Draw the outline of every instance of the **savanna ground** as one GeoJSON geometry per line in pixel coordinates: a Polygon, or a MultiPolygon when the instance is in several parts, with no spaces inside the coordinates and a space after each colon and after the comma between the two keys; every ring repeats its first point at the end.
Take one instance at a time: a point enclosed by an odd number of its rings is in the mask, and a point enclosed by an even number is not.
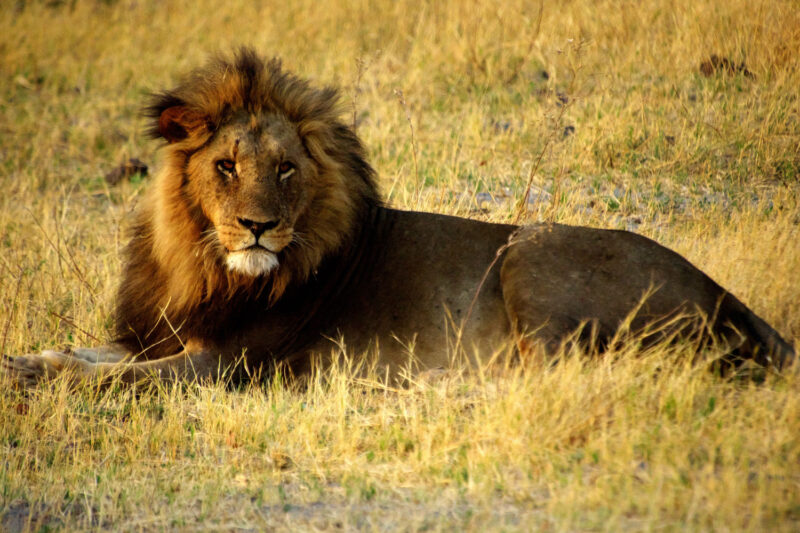
{"type": "MultiPolygon", "coordinates": [[[[146,139],[139,109],[147,92],[168,86],[212,52],[245,43],[284,58],[287,67],[322,83],[341,85],[347,119],[355,121],[391,205],[500,221],[545,220],[632,229],[675,248],[746,302],[797,346],[800,339],[800,10],[796,1],[538,2],[386,1],[317,2],[105,1],[3,2],[0,19],[0,352],[23,353],[54,346],[95,344],[108,338],[125,218],[150,178],[139,175],[110,186],[103,175],[133,156],[156,168],[158,143],[146,139]]],[[[3,381],[0,398],[0,529],[176,529],[555,530],[795,530],[800,528],[800,381],[797,373],[726,380],[686,362],[686,346],[661,346],[642,354],[632,343],[601,359],[570,357],[551,369],[520,367],[489,374],[477,372],[391,390],[339,368],[320,373],[307,388],[286,387],[280,380],[237,388],[212,385],[69,391],[62,381],[22,394],[3,381]]]]}

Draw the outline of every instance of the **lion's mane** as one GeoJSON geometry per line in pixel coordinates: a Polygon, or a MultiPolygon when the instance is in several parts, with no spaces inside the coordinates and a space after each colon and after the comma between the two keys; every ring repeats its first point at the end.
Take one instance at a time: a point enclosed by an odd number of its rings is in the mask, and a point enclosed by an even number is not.
{"type": "Polygon", "coordinates": [[[152,356],[162,356],[179,350],[182,340],[197,334],[207,338],[236,322],[235,314],[254,302],[265,307],[275,303],[292,283],[303,283],[319,266],[325,257],[346,245],[368,210],[379,202],[373,170],[365,160],[365,150],[353,131],[340,121],[341,111],[337,91],[332,88],[314,89],[305,81],[282,70],[279,59],[264,62],[250,49],[241,49],[230,59],[220,55],[186,77],[176,88],[154,95],[145,113],[151,118],[151,135],[158,137],[165,135],[159,121],[166,109],[181,106],[203,120],[202,135],[181,137],[177,131],[164,149],[162,167],[134,219],[124,257],[123,280],[118,293],[116,319],[118,341],[152,356]],[[309,156],[314,160],[322,184],[304,218],[304,243],[286,249],[278,268],[266,276],[250,278],[226,269],[218,246],[208,240],[210,222],[186,188],[190,158],[211,140],[227,118],[241,109],[253,114],[276,113],[284,115],[295,127],[309,156]]]}

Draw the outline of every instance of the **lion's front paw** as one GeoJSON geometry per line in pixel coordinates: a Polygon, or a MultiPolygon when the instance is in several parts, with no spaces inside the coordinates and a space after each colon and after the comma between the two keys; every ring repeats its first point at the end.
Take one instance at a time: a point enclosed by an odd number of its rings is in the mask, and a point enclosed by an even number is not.
{"type": "Polygon", "coordinates": [[[84,362],[72,357],[69,353],[47,350],[39,354],[30,354],[19,356],[11,356],[3,355],[0,366],[5,374],[9,375],[13,384],[22,387],[30,387],[43,380],[52,379],[64,370],[81,371],[84,362]]]}

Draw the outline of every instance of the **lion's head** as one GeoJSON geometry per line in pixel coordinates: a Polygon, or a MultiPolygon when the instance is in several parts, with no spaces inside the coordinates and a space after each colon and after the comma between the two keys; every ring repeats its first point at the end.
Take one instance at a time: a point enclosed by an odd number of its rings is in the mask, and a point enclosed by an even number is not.
{"type": "Polygon", "coordinates": [[[227,299],[236,294],[269,292],[271,302],[277,300],[292,281],[304,281],[330,252],[334,252],[351,238],[359,217],[378,200],[373,171],[364,158],[364,149],[355,134],[339,120],[338,94],[332,88],[314,89],[305,81],[283,71],[279,60],[263,61],[251,50],[241,49],[232,59],[217,57],[185,78],[176,88],[156,95],[147,110],[153,121],[150,133],[167,141],[164,163],[134,226],[120,298],[119,327],[133,329],[140,337],[156,318],[137,319],[143,308],[166,309],[166,316],[179,321],[204,302],[227,299]]]}

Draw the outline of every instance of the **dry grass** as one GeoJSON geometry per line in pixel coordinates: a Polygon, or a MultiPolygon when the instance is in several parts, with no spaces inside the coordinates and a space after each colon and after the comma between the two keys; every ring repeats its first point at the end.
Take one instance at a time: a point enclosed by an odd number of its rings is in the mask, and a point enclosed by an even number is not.
{"type": "MultiPolygon", "coordinates": [[[[101,176],[132,155],[154,165],[156,144],[145,140],[138,108],[146,91],[165,87],[211,52],[245,42],[283,57],[288,67],[321,82],[339,84],[392,204],[502,221],[541,219],[635,229],[677,249],[731,290],[790,339],[800,340],[800,68],[800,12],[793,1],[572,2],[562,5],[533,3],[352,1],[319,8],[319,2],[98,1],[5,3],[0,12],[0,203],[0,342],[5,353],[21,353],[61,344],[91,345],[108,336],[123,222],[148,179],[107,187],[101,176]],[[698,66],[713,53],[746,64],[747,71],[702,76],[698,66]]],[[[702,368],[687,366],[678,348],[662,347],[642,355],[625,346],[615,356],[593,361],[574,357],[550,370],[523,367],[487,376],[477,373],[393,391],[353,379],[347,369],[332,369],[301,391],[277,381],[233,390],[213,385],[71,393],[59,382],[24,396],[5,387],[0,400],[0,529],[246,529],[611,530],[798,530],[800,519],[800,384],[798,373],[768,377],[763,384],[715,379],[702,368]]]]}

